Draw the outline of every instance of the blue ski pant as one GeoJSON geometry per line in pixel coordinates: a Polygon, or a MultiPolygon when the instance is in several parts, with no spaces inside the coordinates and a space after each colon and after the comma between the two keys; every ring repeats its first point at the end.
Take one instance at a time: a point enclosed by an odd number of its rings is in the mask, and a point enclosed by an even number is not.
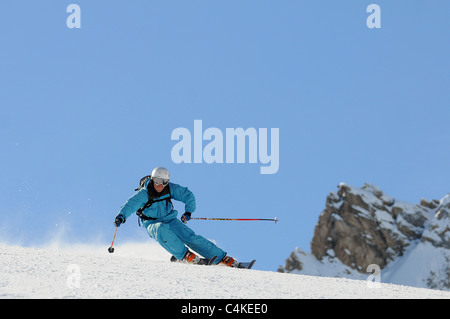
{"type": "Polygon", "coordinates": [[[146,229],[149,235],[153,238],[165,249],[179,260],[182,259],[188,250],[188,247],[205,258],[210,258],[217,256],[216,264],[226,255],[226,252],[219,248],[214,243],[199,235],[195,234],[195,232],[176,218],[172,219],[159,222],[154,222],[143,225],[146,229]]]}

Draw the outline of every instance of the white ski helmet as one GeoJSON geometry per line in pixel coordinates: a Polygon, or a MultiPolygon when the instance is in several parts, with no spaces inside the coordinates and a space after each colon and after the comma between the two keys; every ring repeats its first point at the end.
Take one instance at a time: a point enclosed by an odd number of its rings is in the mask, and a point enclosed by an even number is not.
{"type": "Polygon", "coordinates": [[[152,180],[157,181],[157,184],[161,184],[161,182],[165,185],[167,185],[170,179],[170,175],[168,170],[166,168],[162,167],[157,167],[152,171],[151,176],[152,180]]]}

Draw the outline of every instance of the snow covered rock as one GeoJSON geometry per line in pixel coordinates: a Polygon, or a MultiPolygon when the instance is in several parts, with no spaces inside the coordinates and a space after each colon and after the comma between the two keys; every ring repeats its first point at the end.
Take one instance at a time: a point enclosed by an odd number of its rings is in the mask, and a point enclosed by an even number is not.
{"type": "Polygon", "coordinates": [[[426,241],[430,242],[433,246],[438,247],[442,247],[450,250],[450,194],[448,194],[440,201],[439,205],[436,209],[435,218],[432,219],[430,224],[426,231],[424,232],[422,237],[422,241],[426,242],[426,241]]]}
{"type": "Polygon", "coordinates": [[[362,275],[367,276],[367,266],[375,264],[381,269],[385,282],[408,284],[415,286],[450,290],[450,193],[440,201],[436,200],[429,201],[422,199],[419,206],[400,201],[388,195],[375,185],[365,184],[360,189],[341,183],[336,193],[330,193],[326,200],[326,207],[319,217],[311,244],[311,254],[297,248],[286,261],[286,265],[279,268],[279,272],[292,272],[304,274],[356,278],[360,279],[362,275]],[[418,262],[419,256],[427,257],[426,261],[418,262]],[[413,251],[421,251],[418,256],[413,251]],[[402,268],[401,275],[397,270],[402,268]]]}

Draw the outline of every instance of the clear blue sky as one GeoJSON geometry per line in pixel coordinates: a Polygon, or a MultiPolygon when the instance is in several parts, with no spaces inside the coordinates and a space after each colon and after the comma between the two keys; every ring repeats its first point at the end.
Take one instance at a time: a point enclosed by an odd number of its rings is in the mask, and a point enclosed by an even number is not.
{"type": "MultiPolygon", "coordinates": [[[[450,86],[449,1],[96,1],[18,1],[3,1],[0,7],[0,239],[35,246],[49,240],[64,226],[64,240],[68,242],[98,242],[108,247],[114,231],[113,220],[122,204],[131,196],[140,178],[157,166],[166,166],[171,172],[173,182],[189,187],[197,197],[196,217],[279,218],[279,223],[216,222],[192,221],[188,224],[198,233],[213,239],[230,254],[242,260],[257,258],[256,269],[276,270],[296,246],[307,250],[327,195],[341,182],[360,187],[366,182],[374,183],[395,198],[416,203],[423,197],[440,199],[449,191],[450,86]],[[279,128],[279,170],[275,175],[260,175],[260,163],[222,164],[175,164],[171,157],[173,129],[184,127],[193,132],[195,119],[202,120],[203,128],[216,127],[225,133],[226,128],[279,128]],[[73,2],[81,7],[81,29],[68,29],[66,7],[73,2]],[[368,29],[366,7],[373,2],[381,7],[381,29],[368,29]]],[[[119,229],[117,241],[152,241],[133,218],[119,229]]],[[[184,205],[176,205],[182,215],[184,205]]]]}

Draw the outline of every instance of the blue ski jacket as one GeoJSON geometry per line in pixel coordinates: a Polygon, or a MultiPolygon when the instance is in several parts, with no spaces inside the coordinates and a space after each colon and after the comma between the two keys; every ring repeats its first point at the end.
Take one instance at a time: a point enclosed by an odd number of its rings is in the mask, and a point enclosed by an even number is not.
{"type": "MultiPolygon", "coordinates": [[[[164,200],[158,201],[156,200],[168,198],[170,194],[167,194],[154,199],[156,201],[149,207],[143,210],[143,212],[147,217],[156,218],[153,222],[162,222],[177,218],[178,213],[174,208],[171,202],[164,200]]],[[[144,187],[127,200],[118,213],[123,216],[125,220],[131,215],[146,204],[149,200],[147,187],[152,187],[150,184],[151,180],[150,179],[145,183],[144,187]]],[[[177,200],[183,202],[185,205],[185,212],[193,213],[196,208],[196,203],[194,194],[187,188],[174,183],[169,182],[170,193],[171,199],[177,200]]]]}

